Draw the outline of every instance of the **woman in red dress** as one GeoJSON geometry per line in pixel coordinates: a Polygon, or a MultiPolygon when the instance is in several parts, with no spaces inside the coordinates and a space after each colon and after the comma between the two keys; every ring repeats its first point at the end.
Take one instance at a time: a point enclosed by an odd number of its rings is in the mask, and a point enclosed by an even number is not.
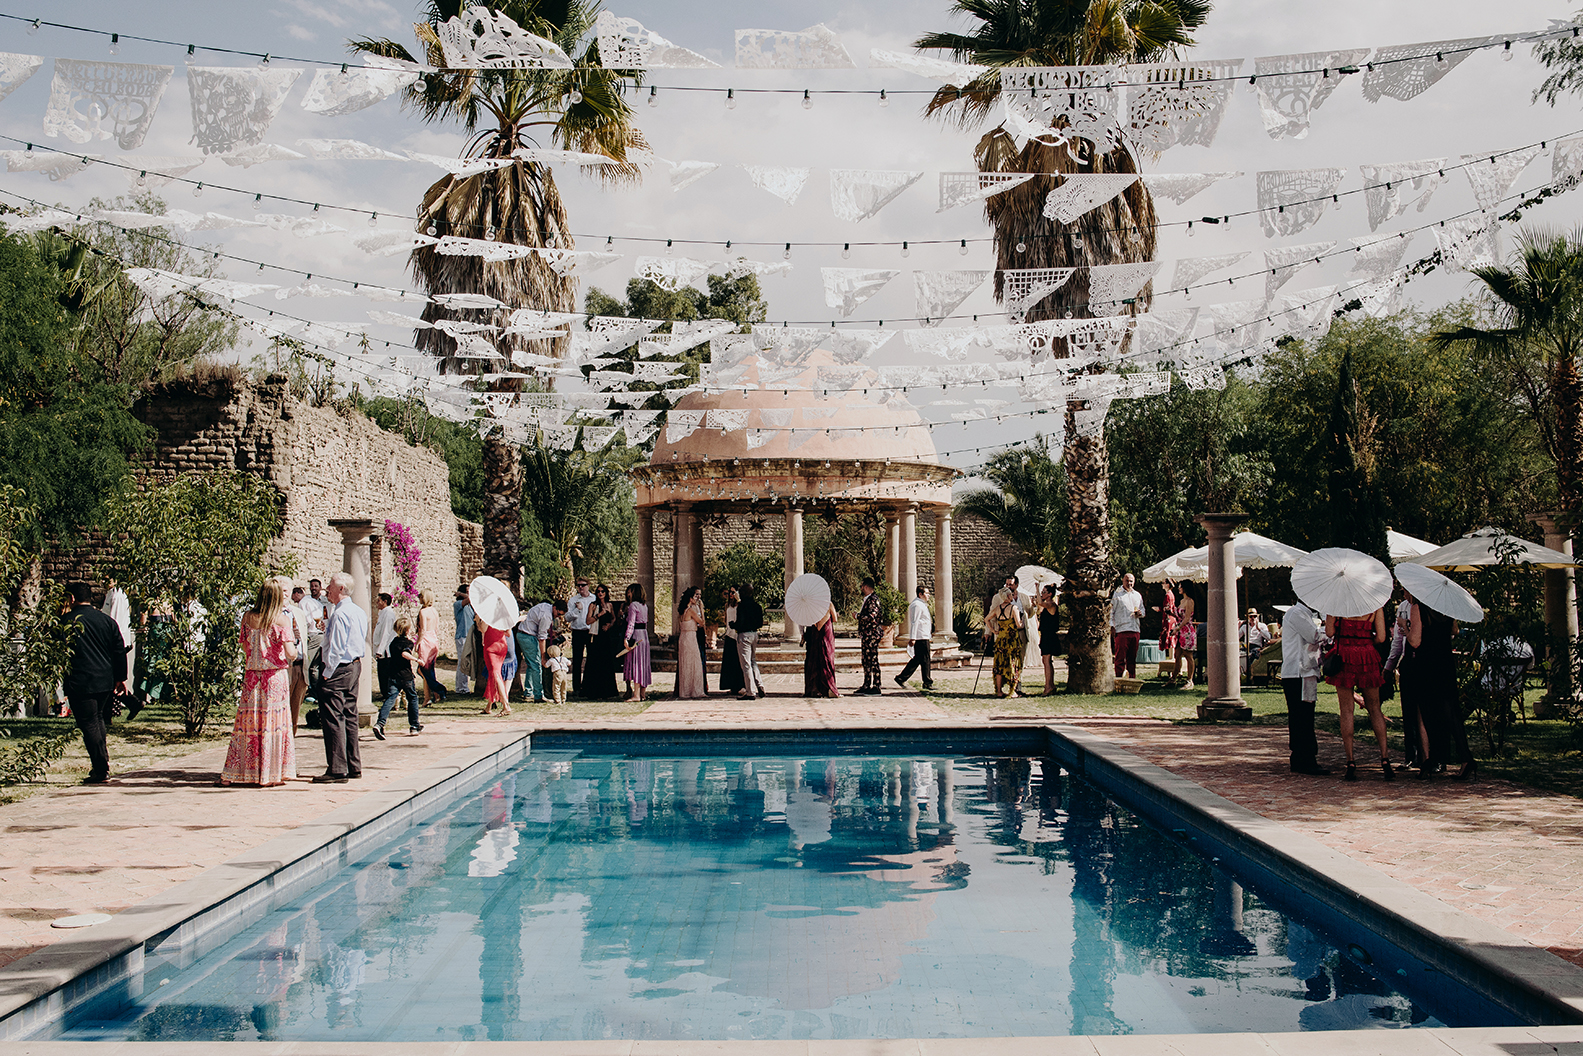
{"type": "Polygon", "coordinates": [[[502,675],[502,667],[509,650],[509,630],[498,630],[487,625],[480,618],[478,625],[482,631],[483,654],[487,670],[487,681],[483,714],[490,714],[496,704],[501,705],[501,715],[511,715],[508,699],[508,695],[502,675]]]}
{"type": "Polygon", "coordinates": [[[1386,626],[1382,609],[1376,609],[1371,615],[1360,618],[1325,617],[1325,634],[1334,640],[1344,666],[1338,674],[1326,678],[1337,689],[1340,725],[1346,759],[1345,781],[1357,781],[1354,757],[1354,715],[1355,691],[1360,692],[1380,750],[1383,777],[1387,782],[1395,779],[1389,756],[1386,723],[1380,704],[1380,688],[1384,681],[1379,653],[1375,644],[1386,641],[1386,626]]]}

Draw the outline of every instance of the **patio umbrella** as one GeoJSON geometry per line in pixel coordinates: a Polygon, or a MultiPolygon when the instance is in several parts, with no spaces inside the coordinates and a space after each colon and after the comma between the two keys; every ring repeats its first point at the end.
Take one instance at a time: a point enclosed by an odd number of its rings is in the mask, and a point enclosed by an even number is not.
{"type": "MultiPolygon", "coordinates": [[[[1141,574],[1142,581],[1151,583],[1162,582],[1167,579],[1181,581],[1208,582],[1208,548],[1205,546],[1187,549],[1145,569],[1141,574]]],[[[1237,568],[1235,575],[1241,577],[1241,568],[1237,568]]]]}
{"type": "Polygon", "coordinates": [[[1349,548],[1322,548],[1303,557],[1292,567],[1291,584],[1298,598],[1318,613],[1347,618],[1366,616],[1382,606],[1392,593],[1393,581],[1390,570],[1375,558],[1349,548]]]}
{"type": "MultiPolygon", "coordinates": [[[[1234,558],[1236,566],[1248,568],[1291,567],[1308,553],[1250,531],[1232,534],[1231,541],[1234,545],[1234,558]]],[[[1207,565],[1208,558],[1206,546],[1204,561],[1207,565]]]]}
{"type": "Polygon", "coordinates": [[[497,578],[489,576],[479,576],[470,583],[468,589],[468,598],[477,616],[493,629],[505,631],[513,627],[521,618],[517,603],[509,587],[497,578]]]}
{"type": "Polygon", "coordinates": [[[1444,571],[1473,571],[1479,568],[1502,563],[1502,554],[1509,552],[1511,562],[1545,568],[1573,567],[1577,562],[1566,554],[1524,540],[1491,527],[1484,527],[1420,556],[1406,559],[1412,563],[1444,571]]]}
{"type": "Polygon", "coordinates": [[[1053,584],[1058,587],[1065,580],[1062,576],[1050,569],[1035,565],[1026,565],[1018,568],[1015,573],[1018,583],[1018,593],[1031,597],[1037,595],[1040,589],[1047,584],[1053,584]]]}
{"type": "Polygon", "coordinates": [[[1389,556],[1393,564],[1429,553],[1436,549],[1435,544],[1388,529],[1386,535],[1389,556]]]}
{"type": "Polygon", "coordinates": [[[1396,567],[1396,577],[1411,595],[1431,609],[1460,622],[1475,623],[1484,619],[1484,610],[1468,591],[1442,574],[1424,566],[1411,563],[1402,563],[1396,567]]]}
{"type": "Polygon", "coordinates": [[[786,591],[784,606],[787,616],[795,623],[802,626],[811,626],[824,616],[831,602],[830,588],[826,580],[814,573],[804,573],[793,580],[786,591]]]}

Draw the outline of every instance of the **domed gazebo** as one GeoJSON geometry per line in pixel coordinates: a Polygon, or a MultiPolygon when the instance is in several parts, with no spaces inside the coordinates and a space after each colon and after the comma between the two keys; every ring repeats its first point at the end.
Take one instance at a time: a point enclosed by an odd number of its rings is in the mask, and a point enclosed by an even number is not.
{"type": "MultiPolygon", "coordinates": [[[[946,634],[952,627],[951,489],[960,472],[940,463],[926,423],[905,401],[885,402],[891,391],[865,390],[863,379],[849,389],[819,379],[819,368],[835,365],[831,353],[822,349],[811,352],[799,374],[783,379],[779,370],[751,359],[742,375],[744,390],[715,395],[689,393],[672,411],[706,413],[701,427],[674,441],[662,434],[647,466],[633,470],[639,526],[638,577],[654,598],[654,512],[669,509],[674,535],[672,597],[704,581],[704,521],[719,515],[780,513],[785,519],[785,582],[804,572],[802,519],[805,513],[876,511],[886,518],[886,580],[911,599],[917,584],[917,522],[920,512],[933,518],[936,534],[935,633],[946,634]],[[761,371],[777,371],[768,389],[757,388],[761,371]],[[713,426],[714,411],[722,412],[723,424],[741,427],[726,429],[713,426]]],[[[795,635],[799,629],[788,620],[785,633],[795,635]]]]}

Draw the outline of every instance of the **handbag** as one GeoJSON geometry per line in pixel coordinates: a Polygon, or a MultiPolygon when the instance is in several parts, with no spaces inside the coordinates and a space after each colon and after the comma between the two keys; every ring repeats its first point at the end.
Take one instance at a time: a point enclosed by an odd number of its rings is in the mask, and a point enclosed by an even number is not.
{"type": "Polygon", "coordinates": [[[1321,665],[1321,672],[1327,678],[1333,677],[1341,673],[1344,666],[1344,662],[1337,647],[1332,647],[1323,657],[1321,665]]]}

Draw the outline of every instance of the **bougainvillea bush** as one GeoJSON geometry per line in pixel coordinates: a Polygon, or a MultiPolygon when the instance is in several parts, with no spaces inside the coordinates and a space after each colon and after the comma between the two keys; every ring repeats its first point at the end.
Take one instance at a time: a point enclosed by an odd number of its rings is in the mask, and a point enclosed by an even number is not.
{"type": "Polygon", "coordinates": [[[416,602],[418,595],[418,577],[421,554],[411,530],[403,524],[390,520],[385,520],[385,535],[392,557],[395,573],[400,585],[399,589],[392,592],[396,602],[416,602]]]}

